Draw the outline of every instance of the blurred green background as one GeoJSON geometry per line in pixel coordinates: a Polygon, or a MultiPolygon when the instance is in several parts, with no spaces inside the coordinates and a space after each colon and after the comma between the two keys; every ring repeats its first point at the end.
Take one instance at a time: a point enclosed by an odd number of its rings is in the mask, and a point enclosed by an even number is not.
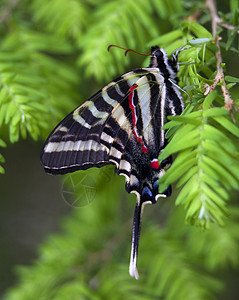
{"type": "MultiPolygon", "coordinates": [[[[147,53],[153,39],[180,28],[182,21],[198,14],[198,22],[211,31],[210,18],[203,1],[179,1],[175,2],[159,0],[140,1],[53,0],[13,1],[1,0],[0,5],[0,29],[1,35],[0,58],[0,79],[2,92],[7,89],[10,95],[0,108],[0,136],[7,144],[7,148],[0,148],[0,152],[6,161],[2,166],[6,173],[0,177],[0,295],[4,299],[166,299],[238,299],[239,263],[238,193],[232,192],[230,202],[231,214],[224,228],[213,224],[207,232],[185,223],[185,211],[180,207],[175,207],[176,189],[170,198],[161,200],[154,206],[146,206],[143,218],[142,234],[139,252],[139,282],[128,276],[128,265],[130,253],[132,219],[136,196],[127,194],[124,188],[124,178],[115,175],[113,166],[85,171],[58,177],[46,175],[39,161],[39,156],[44,140],[57,123],[68,113],[111,80],[127,70],[142,66],[142,57],[130,54],[125,58],[121,51],[106,51],[108,45],[113,43],[147,53]],[[24,125],[20,125],[20,119],[19,110],[24,111],[24,125]],[[16,106],[10,107],[11,98],[16,106]]],[[[226,20],[233,19],[234,25],[238,26],[238,1],[216,1],[220,16],[226,20]]],[[[227,66],[227,75],[238,76],[238,54],[234,43],[228,52],[223,46],[223,59],[227,66]]],[[[224,39],[231,38],[227,32],[221,32],[224,39]]],[[[233,96],[238,99],[238,89],[234,89],[233,96]]]]}

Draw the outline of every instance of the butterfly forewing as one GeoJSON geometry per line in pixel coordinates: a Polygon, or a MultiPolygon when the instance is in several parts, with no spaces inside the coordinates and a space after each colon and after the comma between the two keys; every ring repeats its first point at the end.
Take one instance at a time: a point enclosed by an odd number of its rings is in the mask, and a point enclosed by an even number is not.
{"type": "MultiPolygon", "coordinates": [[[[45,143],[41,155],[41,160],[46,172],[54,174],[62,174],[74,171],[78,169],[86,169],[93,166],[100,167],[111,162],[109,160],[109,149],[110,143],[107,139],[107,133],[102,135],[103,129],[107,132],[116,130],[117,124],[110,116],[118,104],[123,101],[127,92],[131,85],[141,76],[144,71],[139,69],[137,73],[130,72],[120,77],[113,81],[66,117],[53,131],[45,143]],[[109,122],[105,122],[108,118],[109,122]]],[[[123,111],[122,106],[118,113],[123,111]]]]}

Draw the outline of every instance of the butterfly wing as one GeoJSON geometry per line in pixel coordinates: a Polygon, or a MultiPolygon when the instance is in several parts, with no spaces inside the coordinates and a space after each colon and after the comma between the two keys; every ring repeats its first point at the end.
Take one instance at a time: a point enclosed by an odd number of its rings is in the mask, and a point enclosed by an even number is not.
{"type": "MultiPolygon", "coordinates": [[[[106,147],[110,144],[107,140],[107,132],[110,130],[115,131],[119,127],[116,121],[110,117],[114,108],[123,101],[129,89],[146,71],[138,69],[125,74],[114,80],[67,116],[52,132],[46,141],[43,147],[40,158],[46,172],[53,174],[62,174],[92,167],[100,167],[109,164],[115,163],[110,160],[109,149],[106,147]]],[[[116,112],[121,112],[120,109],[116,112]]]]}
{"type": "MultiPolygon", "coordinates": [[[[158,71],[149,68],[147,74],[138,79],[130,89],[131,93],[129,93],[125,101],[132,112],[130,112],[132,128],[129,134],[130,137],[124,145],[124,153],[121,157],[121,160],[117,172],[126,176],[126,191],[137,194],[137,201],[134,216],[131,255],[129,271],[131,276],[138,278],[137,263],[137,257],[141,225],[142,213],[144,205],[150,203],[155,203],[158,197],[166,197],[170,195],[170,188],[162,194],[158,194],[158,186],[157,181],[165,173],[165,167],[170,164],[170,160],[162,162],[161,167],[158,163],[158,155],[165,145],[164,132],[161,127],[164,125],[165,111],[165,107],[167,104],[167,93],[164,81],[158,71]],[[128,168],[121,168],[121,162],[127,163],[128,168]]],[[[124,124],[121,124],[121,128],[124,128],[124,124]]]]}
{"type": "Polygon", "coordinates": [[[166,197],[170,195],[170,189],[159,195],[157,181],[165,173],[165,168],[171,163],[170,158],[159,166],[158,155],[165,145],[164,132],[161,128],[164,124],[165,112],[167,105],[167,89],[163,78],[160,74],[158,68],[145,68],[134,70],[121,76],[106,86],[65,118],[50,135],[43,148],[41,155],[41,161],[47,173],[62,174],[92,167],[99,167],[109,164],[116,164],[116,173],[126,176],[126,191],[137,194],[137,199],[134,217],[130,267],[129,271],[131,276],[138,278],[138,273],[136,265],[141,223],[142,209],[146,203],[155,203],[158,197],[166,197]]]}

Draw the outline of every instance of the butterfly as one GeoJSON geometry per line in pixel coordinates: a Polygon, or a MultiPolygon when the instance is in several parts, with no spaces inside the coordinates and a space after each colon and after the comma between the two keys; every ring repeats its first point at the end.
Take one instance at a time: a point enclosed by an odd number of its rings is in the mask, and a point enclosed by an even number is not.
{"type": "Polygon", "coordinates": [[[177,84],[178,60],[178,52],[173,53],[172,59],[169,59],[164,49],[157,47],[152,47],[149,67],[134,69],[118,77],[96,93],[62,120],[52,132],[46,141],[41,152],[41,161],[46,172],[52,174],[63,174],[80,170],[85,170],[92,167],[101,167],[111,164],[115,165],[115,173],[125,176],[126,183],[125,187],[127,192],[136,194],[136,205],[134,214],[131,253],[129,269],[130,275],[138,280],[137,260],[142,214],[144,204],[155,204],[158,198],[171,196],[171,186],[162,193],[158,192],[158,182],[172,162],[172,158],[170,156],[159,164],[158,157],[167,143],[163,126],[168,116],[181,114],[185,107],[184,102],[177,84]]]}

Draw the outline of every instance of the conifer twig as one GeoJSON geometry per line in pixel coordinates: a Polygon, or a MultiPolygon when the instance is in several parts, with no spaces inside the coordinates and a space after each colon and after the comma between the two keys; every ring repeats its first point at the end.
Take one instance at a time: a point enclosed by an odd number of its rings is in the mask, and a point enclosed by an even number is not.
{"type": "Polygon", "coordinates": [[[233,106],[234,102],[231,98],[229,93],[227,89],[224,75],[222,65],[222,57],[220,47],[220,39],[221,39],[217,34],[217,25],[222,22],[217,13],[216,8],[215,0],[207,0],[205,4],[205,5],[209,10],[211,15],[212,21],[212,32],[215,43],[218,49],[216,53],[217,67],[217,73],[214,79],[214,82],[206,92],[208,94],[213,91],[219,82],[221,82],[221,89],[224,97],[225,109],[227,109],[230,113],[233,121],[235,122],[235,118],[232,111],[233,106]]]}
{"type": "MultiPolygon", "coordinates": [[[[232,25],[226,23],[222,23],[223,21],[224,20],[220,19],[220,26],[222,26],[224,28],[232,31],[235,30],[235,27],[232,25]]],[[[236,33],[239,34],[239,30],[236,30],[236,33]]]]}

